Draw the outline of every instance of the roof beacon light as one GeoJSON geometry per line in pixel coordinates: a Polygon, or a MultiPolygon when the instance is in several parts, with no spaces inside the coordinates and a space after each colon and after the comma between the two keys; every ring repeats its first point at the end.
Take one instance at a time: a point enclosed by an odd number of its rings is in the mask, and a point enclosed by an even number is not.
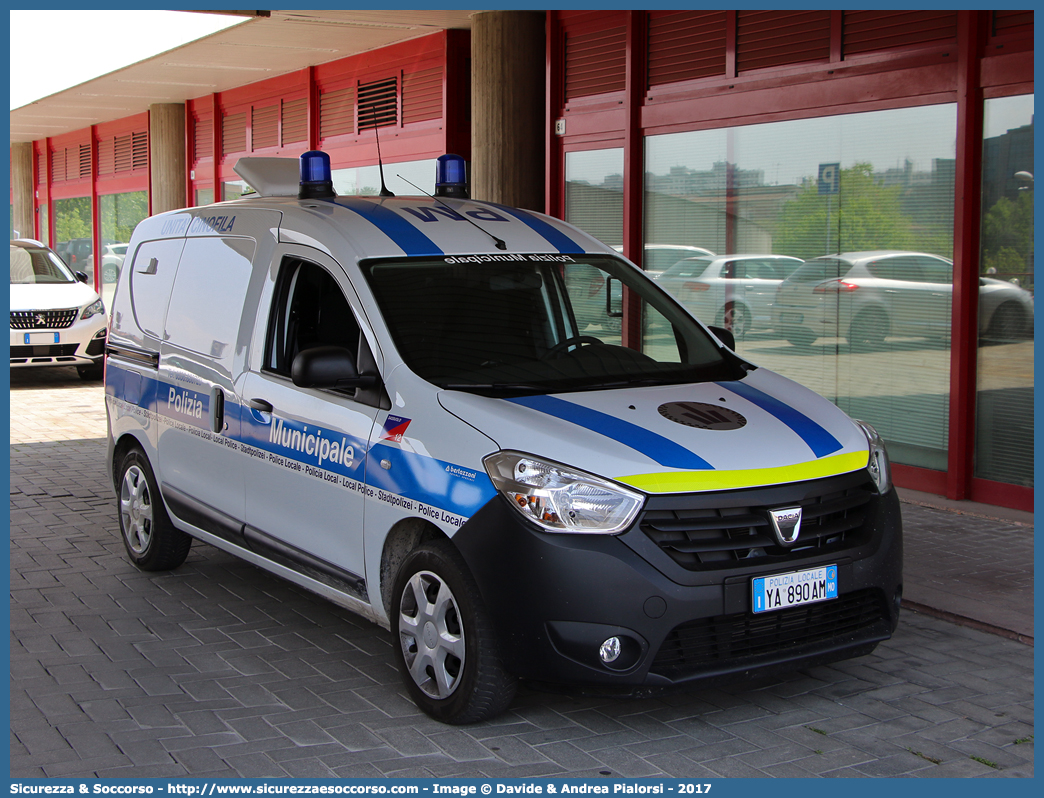
{"type": "Polygon", "coordinates": [[[465,161],[463,157],[453,154],[447,154],[437,157],[435,196],[453,198],[468,199],[465,161]]]}
{"type": "Polygon", "coordinates": [[[331,198],[336,197],[333,185],[330,159],[328,154],[321,151],[315,150],[306,152],[300,156],[300,184],[298,198],[305,199],[331,198]]]}

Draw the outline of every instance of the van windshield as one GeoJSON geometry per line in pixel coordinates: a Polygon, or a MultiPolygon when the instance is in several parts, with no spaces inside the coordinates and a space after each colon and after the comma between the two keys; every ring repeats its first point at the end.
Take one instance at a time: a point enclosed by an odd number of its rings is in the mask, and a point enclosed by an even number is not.
{"type": "Polygon", "coordinates": [[[361,264],[397,348],[405,363],[420,377],[440,387],[496,395],[514,395],[737,379],[743,377],[743,362],[722,348],[667,294],[628,264],[610,257],[537,254],[500,254],[418,259],[368,261],[361,264]],[[637,296],[644,333],[642,352],[622,345],[624,286],[637,296]]]}

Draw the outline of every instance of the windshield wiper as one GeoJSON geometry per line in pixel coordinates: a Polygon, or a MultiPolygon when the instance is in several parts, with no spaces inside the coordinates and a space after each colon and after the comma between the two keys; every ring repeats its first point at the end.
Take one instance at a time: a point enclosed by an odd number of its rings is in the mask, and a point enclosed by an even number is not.
{"type": "Polygon", "coordinates": [[[462,383],[460,384],[444,384],[439,386],[445,390],[456,390],[467,391],[471,390],[488,391],[518,391],[544,393],[548,391],[547,387],[528,383],[462,383]]]}

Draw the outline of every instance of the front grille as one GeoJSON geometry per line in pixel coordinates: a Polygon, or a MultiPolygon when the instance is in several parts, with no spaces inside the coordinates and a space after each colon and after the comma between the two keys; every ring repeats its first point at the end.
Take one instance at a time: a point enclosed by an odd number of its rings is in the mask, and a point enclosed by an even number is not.
{"type": "Polygon", "coordinates": [[[60,310],[10,311],[10,329],[61,329],[70,327],[75,322],[78,308],[60,310]]]}
{"type": "Polygon", "coordinates": [[[880,590],[869,588],[843,595],[835,600],[755,615],[740,613],[690,621],[677,627],[669,633],[654,660],[650,671],[672,678],[699,674],[701,670],[718,670],[723,663],[743,665],[743,661],[767,655],[785,655],[790,651],[833,641],[856,643],[860,641],[860,632],[868,632],[877,624],[886,632],[889,615],[880,590]]]}
{"type": "Polygon", "coordinates": [[[865,527],[865,508],[871,497],[872,483],[841,486],[829,480],[823,483],[822,492],[805,495],[791,501],[782,498],[769,504],[727,502],[730,506],[708,506],[708,497],[694,494],[690,507],[675,506],[670,509],[659,509],[652,502],[639,521],[640,529],[678,564],[689,570],[709,570],[735,567],[738,562],[757,558],[759,564],[784,563],[797,558],[828,553],[861,545],[869,540],[870,530],[865,527]],[[799,540],[790,547],[782,547],[776,539],[767,510],[798,506],[803,509],[799,540]]]}
{"type": "Polygon", "coordinates": [[[12,361],[17,359],[22,360],[36,358],[67,357],[75,355],[77,350],[78,344],[63,344],[59,345],[17,346],[10,346],[10,357],[12,361]]]}

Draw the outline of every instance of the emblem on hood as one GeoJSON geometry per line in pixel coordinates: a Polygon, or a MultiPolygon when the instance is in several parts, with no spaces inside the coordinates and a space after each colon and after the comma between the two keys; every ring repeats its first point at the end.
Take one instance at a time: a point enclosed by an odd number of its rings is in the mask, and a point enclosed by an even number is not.
{"type": "Polygon", "coordinates": [[[797,541],[800,531],[802,516],[802,507],[779,509],[772,509],[768,511],[773,530],[777,539],[782,546],[789,547],[797,541]]]}
{"type": "Polygon", "coordinates": [[[670,421],[694,428],[710,430],[732,430],[742,428],[746,423],[746,418],[738,413],[729,409],[707,403],[689,402],[670,402],[659,406],[658,411],[661,415],[670,421]]]}

